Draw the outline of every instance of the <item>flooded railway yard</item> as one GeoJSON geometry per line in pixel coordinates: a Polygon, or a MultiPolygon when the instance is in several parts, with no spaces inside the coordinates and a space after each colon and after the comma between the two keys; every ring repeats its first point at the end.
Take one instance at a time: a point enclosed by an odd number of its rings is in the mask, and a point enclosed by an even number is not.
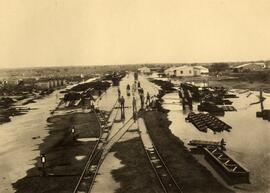
{"type": "MultiPolygon", "coordinates": [[[[269,193],[270,175],[270,147],[268,141],[270,137],[270,128],[269,121],[256,117],[256,113],[260,111],[259,92],[239,89],[233,89],[228,92],[238,97],[229,98],[235,111],[225,111],[224,116],[215,116],[220,120],[229,125],[232,129],[220,131],[214,131],[208,128],[206,132],[202,132],[191,123],[186,120],[190,112],[199,113],[198,108],[199,102],[192,101],[192,111],[189,107],[183,108],[183,101],[179,95],[180,81],[172,81],[176,90],[164,90],[162,85],[155,84],[153,80],[160,79],[155,76],[139,75],[138,79],[144,91],[144,97],[148,92],[151,97],[155,96],[160,106],[156,107],[149,107],[141,111],[140,96],[138,88],[128,97],[127,85],[133,85],[135,77],[133,72],[129,72],[119,79],[119,86],[112,77],[111,85],[100,93],[94,93],[95,111],[79,100],[71,102],[79,106],[70,108],[64,103],[59,103],[59,99],[63,100],[65,93],[56,91],[32,104],[28,104],[27,107],[36,109],[23,115],[13,118],[11,122],[0,125],[1,143],[0,161],[1,165],[1,187],[0,192],[43,192],[90,192],[98,193],[123,192],[245,192],[269,193]],[[225,152],[249,171],[249,183],[241,183],[229,184],[210,162],[206,161],[204,154],[193,152],[193,148],[188,144],[192,140],[198,140],[214,142],[226,141],[225,152]],[[39,156],[42,151],[47,153],[49,159],[56,161],[56,166],[48,160],[49,170],[53,173],[62,173],[58,176],[35,177],[34,184],[28,179],[40,173],[32,169],[38,166],[39,156]],[[81,191],[76,190],[75,186],[79,184],[82,170],[86,171],[84,178],[89,180],[81,191]],[[125,98],[124,115],[118,102],[118,89],[125,98]],[[133,95],[137,101],[136,106],[138,110],[137,119],[133,113],[133,95]],[[173,135],[164,139],[155,132],[160,130],[162,135],[173,135]],[[68,161],[64,163],[57,155],[59,152],[68,161]],[[55,150],[56,146],[49,144],[53,143],[57,144],[61,141],[60,149],[55,150]],[[101,112],[106,118],[95,117],[97,112],[101,112]],[[99,137],[96,130],[100,122],[101,133],[99,137]],[[77,128],[74,135],[76,139],[72,139],[72,127],[77,128]],[[54,177],[56,183],[46,187],[46,183],[52,183],[54,177]],[[58,128],[63,133],[59,136],[58,132],[52,131],[58,128]],[[25,188],[29,185],[33,185],[37,189],[25,188]],[[154,121],[149,123],[148,118],[154,121]],[[99,145],[95,149],[95,143],[99,145]],[[67,170],[62,164],[66,164],[67,170]],[[65,119],[68,123],[64,124],[65,119]],[[183,179],[186,175],[187,179],[183,179]]],[[[270,109],[270,94],[263,93],[265,109],[270,109]]],[[[83,92],[88,101],[88,89],[83,92]]],[[[98,81],[98,77],[85,82],[98,81]]],[[[171,82],[167,79],[162,79],[166,82],[171,82]]]]}
{"type": "MultiPolygon", "coordinates": [[[[172,93],[166,94],[163,98],[164,102],[163,107],[168,110],[168,118],[171,122],[170,129],[175,136],[182,140],[187,148],[193,148],[187,144],[192,140],[220,141],[223,138],[226,143],[226,151],[250,170],[250,184],[235,185],[233,189],[237,192],[269,192],[270,177],[269,173],[270,165],[270,148],[268,142],[270,135],[270,128],[269,121],[260,119],[256,117],[256,112],[260,111],[260,104],[254,104],[258,101],[259,93],[258,91],[248,91],[237,89],[230,91],[239,97],[231,99],[236,110],[231,112],[225,112],[225,116],[217,117],[232,127],[229,131],[215,132],[210,129],[205,132],[201,132],[193,125],[185,121],[185,119],[190,111],[189,109],[183,109],[182,105],[179,105],[178,93],[172,93]]],[[[194,155],[199,161],[202,164],[206,167],[224,184],[226,184],[220,176],[216,172],[214,168],[204,160],[204,156],[198,155],[194,155]]],[[[270,109],[270,98],[268,93],[263,96],[266,98],[264,102],[266,108],[270,109]]],[[[199,103],[193,103],[193,111],[198,113],[197,107],[199,103]]]]}

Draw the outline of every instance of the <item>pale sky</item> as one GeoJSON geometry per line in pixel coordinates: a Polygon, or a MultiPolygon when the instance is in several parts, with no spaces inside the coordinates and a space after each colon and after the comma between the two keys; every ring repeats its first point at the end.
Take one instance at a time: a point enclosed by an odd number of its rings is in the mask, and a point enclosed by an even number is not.
{"type": "Polygon", "coordinates": [[[80,65],[139,63],[213,62],[270,59],[270,0],[0,0],[0,68],[6,67],[80,65]]]}

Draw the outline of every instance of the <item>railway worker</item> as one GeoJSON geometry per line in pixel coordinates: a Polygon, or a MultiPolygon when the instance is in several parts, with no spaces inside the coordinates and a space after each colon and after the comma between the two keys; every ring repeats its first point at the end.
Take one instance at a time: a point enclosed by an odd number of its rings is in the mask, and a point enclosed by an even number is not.
{"type": "Polygon", "coordinates": [[[141,88],[141,94],[144,95],[144,90],[145,89],[141,88]]]}
{"type": "Polygon", "coordinates": [[[150,96],[149,92],[147,92],[146,103],[146,107],[149,107],[150,105],[150,96]]]}
{"type": "Polygon", "coordinates": [[[223,146],[224,148],[225,144],[224,138],[222,138],[220,143],[222,147],[223,146]]]}
{"type": "Polygon", "coordinates": [[[124,107],[125,103],[125,100],[123,96],[120,98],[121,112],[125,112],[124,111],[125,105],[124,107]]]}
{"type": "Polygon", "coordinates": [[[142,94],[140,95],[141,105],[141,109],[144,109],[144,95],[142,94]]]}
{"type": "Polygon", "coordinates": [[[135,81],[132,85],[132,90],[133,96],[136,91],[136,83],[135,81]]]}
{"type": "Polygon", "coordinates": [[[137,112],[137,108],[136,99],[134,95],[133,98],[132,105],[133,109],[133,113],[136,112],[137,112]]]}
{"type": "Polygon", "coordinates": [[[121,94],[120,87],[118,87],[118,98],[120,99],[121,94]]]}
{"type": "Polygon", "coordinates": [[[130,96],[130,85],[128,84],[126,89],[127,91],[127,96],[130,96]]]}
{"type": "Polygon", "coordinates": [[[144,94],[144,92],[143,88],[138,88],[138,92],[140,96],[144,94]]]}
{"type": "Polygon", "coordinates": [[[90,107],[91,111],[94,111],[95,109],[95,105],[94,100],[90,100],[90,107]]]}
{"type": "Polygon", "coordinates": [[[127,84],[127,88],[125,89],[130,90],[130,86],[131,85],[127,84]]]}
{"type": "Polygon", "coordinates": [[[100,89],[98,92],[99,98],[102,94],[102,91],[100,89]]]}
{"type": "Polygon", "coordinates": [[[138,93],[140,97],[141,94],[141,88],[138,88],[138,93]]]}
{"type": "Polygon", "coordinates": [[[152,98],[151,105],[152,109],[156,109],[156,101],[157,99],[155,94],[152,98]]]}
{"type": "Polygon", "coordinates": [[[142,87],[141,86],[140,81],[138,81],[138,88],[142,87]]]}

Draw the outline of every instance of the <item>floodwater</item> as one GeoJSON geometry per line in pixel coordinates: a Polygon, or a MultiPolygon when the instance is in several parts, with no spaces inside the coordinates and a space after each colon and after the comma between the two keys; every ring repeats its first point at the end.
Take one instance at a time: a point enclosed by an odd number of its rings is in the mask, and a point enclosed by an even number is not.
{"type": "MultiPolygon", "coordinates": [[[[258,92],[249,91],[243,94],[241,90],[233,90],[240,98],[229,99],[233,101],[233,105],[237,110],[237,112],[226,112],[224,117],[218,117],[223,121],[232,126],[232,128],[230,132],[225,131],[220,133],[215,133],[209,129],[207,133],[200,132],[191,123],[185,122],[185,118],[190,110],[183,111],[182,107],[179,103],[179,98],[177,93],[172,93],[168,94],[163,97],[164,101],[163,107],[169,110],[168,117],[171,122],[170,128],[174,135],[180,138],[185,144],[188,147],[189,140],[195,139],[215,141],[219,141],[224,138],[228,154],[230,155],[238,161],[250,171],[250,178],[251,184],[245,184],[237,185],[233,187],[236,192],[257,192],[263,193],[270,192],[269,183],[270,185],[270,148],[269,144],[270,134],[270,122],[256,117],[256,112],[260,110],[260,104],[250,105],[250,104],[258,101],[258,92]]],[[[263,94],[266,99],[264,102],[265,109],[270,109],[270,98],[269,94],[263,94]]],[[[204,161],[199,160],[201,164],[205,165],[217,178],[219,178],[212,167],[204,161]]],[[[197,103],[192,107],[195,113],[197,110],[197,103]]]]}
{"type": "MultiPolygon", "coordinates": [[[[58,90],[47,96],[41,99],[36,100],[36,103],[31,103],[24,106],[27,108],[35,109],[30,111],[23,115],[17,116],[11,118],[11,122],[5,123],[0,125],[0,185],[0,192],[11,193],[16,191],[12,187],[12,183],[26,176],[26,171],[33,167],[35,163],[35,158],[41,154],[37,146],[42,143],[44,138],[48,135],[47,124],[47,118],[51,116],[50,112],[55,109],[59,102],[59,98],[64,94],[59,93],[62,90],[58,90]]],[[[74,85],[70,85],[66,87],[69,88],[74,85]]],[[[86,82],[95,80],[91,79],[86,82]]]]}
{"type": "Polygon", "coordinates": [[[11,184],[22,178],[26,175],[26,171],[34,166],[35,162],[35,157],[39,156],[40,152],[37,148],[44,138],[48,135],[47,126],[47,119],[50,115],[50,110],[54,109],[59,101],[58,94],[59,96],[59,91],[56,91],[50,95],[36,101],[36,103],[32,103],[24,106],[35,109],[23,115],[17,116],[12,118],[11,122],[5,123],[0,126],[0,185],[0,192],[14,192],[11,184]]]}

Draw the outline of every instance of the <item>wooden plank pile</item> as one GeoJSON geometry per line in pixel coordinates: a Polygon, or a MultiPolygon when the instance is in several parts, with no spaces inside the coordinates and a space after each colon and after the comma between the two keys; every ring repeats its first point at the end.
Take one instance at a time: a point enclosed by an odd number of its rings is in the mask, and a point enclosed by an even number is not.
{"type": "Polygon", "coordinates": [[[207,128],[209,128],[215,132],[220,132],[224,130],[229,131],[232,127],[227,124],[216,117],[210,114],[206,113],[197,113],[191,112],[190,114],[189,112],[187,119],[186,117],[186,121],[188,121],[192,123],[199,131],[207,132],[207,128]]]}

